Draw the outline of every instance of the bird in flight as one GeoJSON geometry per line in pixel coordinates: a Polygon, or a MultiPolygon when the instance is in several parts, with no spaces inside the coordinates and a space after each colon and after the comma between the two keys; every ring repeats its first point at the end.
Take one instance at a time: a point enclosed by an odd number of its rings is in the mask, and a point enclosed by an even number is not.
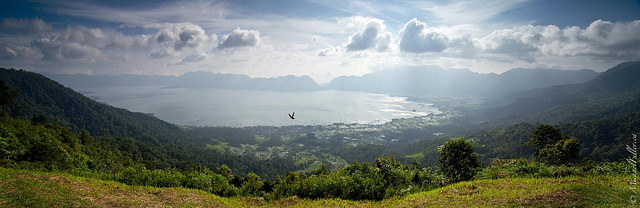
{"type": "Polygon", "coordinates": [[[294,114],[295,116],[295,112],[291,113],[293,114],[288,114],[288,115],[291,119],[295,119],[294,114]]]}

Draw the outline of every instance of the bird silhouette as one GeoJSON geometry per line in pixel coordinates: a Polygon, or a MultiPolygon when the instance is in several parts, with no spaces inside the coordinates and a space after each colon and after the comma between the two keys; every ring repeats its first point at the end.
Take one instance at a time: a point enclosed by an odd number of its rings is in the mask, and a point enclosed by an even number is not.
{"type": "Polygon", "coordinates": [[[293,114],[288,114],[288,115],[291,119],[295,119],[294,114],[295,116],[295,112],[291,113],[293,114]]]}

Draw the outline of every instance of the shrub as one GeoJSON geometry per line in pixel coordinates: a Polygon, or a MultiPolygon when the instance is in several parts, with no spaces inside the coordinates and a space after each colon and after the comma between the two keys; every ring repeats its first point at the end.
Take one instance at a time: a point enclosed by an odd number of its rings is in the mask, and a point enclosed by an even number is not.
{"type": "Polygon", "coordinates": [[[478,155],[474,152],[474,148],[472,144],[463,138],[452,140],[444,145],[440,151],[441,155],[439,159],[443,173],[453,182],[469,180],[474,176],[477,170],[480,166],[478,155]]]}

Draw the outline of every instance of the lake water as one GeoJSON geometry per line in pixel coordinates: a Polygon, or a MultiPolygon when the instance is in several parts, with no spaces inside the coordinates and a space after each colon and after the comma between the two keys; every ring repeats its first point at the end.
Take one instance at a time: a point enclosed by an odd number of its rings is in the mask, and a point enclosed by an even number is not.
{"type": "Polygon", "coordinates": [[[330,90],[295,92],[284,92],[243,90],[145,87],[108,87],[102,88],[78,89],[81,93],[98,101],[114,106],[136,112],[152,113],[158,118],[175,124],[199,126],[256,126],[260,125],[269,126],[330,124],[338,122],[347,123],[382,123],[387,122],[394,118],[406,118],[441,113],[438,109],[429,104],[408,101],[406,97],[399,97],[381,94],[347,91],[330,90]],[[287,114],[295,111],[295,120],[290,119],[287,114]]]}

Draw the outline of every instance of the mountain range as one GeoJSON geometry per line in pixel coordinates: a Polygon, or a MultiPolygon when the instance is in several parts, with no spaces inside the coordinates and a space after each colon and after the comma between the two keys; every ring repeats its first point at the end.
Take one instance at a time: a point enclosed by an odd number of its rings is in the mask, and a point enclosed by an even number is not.
{"type": "Polygon", "coordinates": [[[524,91],[512,94],[510,98],[512,102],[504,105],[492,106],[486,109],[469,112],[471,117],[476,116],[482,117],[486,120],[493,120],[500,119],[504,123],[531,122],[556,123],[565,122],[573,122],[594,119],[611,118],[640,110],[640,61],[622,63],[609,69],[593,79],[582,83],[561,85],[524,91]]]}
{"type": "Polygon", "coordinates": [[[221,74],[206,72],[189,72],[179,76],[135,75],[112,75],[44,74],[48,77],[74,89],[114,86],[139,86],[150,85],[174,88],[215,88],[283,91],[304,91],[326,89],[346,90],[403,95],[489,97],[499,95],[504,95],[521,91],[567,84],[581,83],[597,77],[599,73],[588,69],[578,70],[536,69],[515,69],[499,74],[483,74],[464,69],[443,69],[436,67],[427,67],[425,68],[409,68],[391,69],[375,72],[361,76],[349,76],[337,77],[327,84],[319,85],[308,76],[284,76],[272,78],[253,78],[245,75],[229,74],[221,74]]]}
{"type": "Polygon", "coordinates": [[[380,71],[360,76],[338,77],[329,83],[328,87],[332,89],[349,90],[408,95],[455,96],[488,97],[498,95],[503,95],[515,92],[559,85],[585,82],[596,77],[599,73],[586,69],[573,71],[549,69],[515,69],[499,74],[488,74],[478,73],[463,69],[446,69],[433,68],[406,68],[380,71]]]}

